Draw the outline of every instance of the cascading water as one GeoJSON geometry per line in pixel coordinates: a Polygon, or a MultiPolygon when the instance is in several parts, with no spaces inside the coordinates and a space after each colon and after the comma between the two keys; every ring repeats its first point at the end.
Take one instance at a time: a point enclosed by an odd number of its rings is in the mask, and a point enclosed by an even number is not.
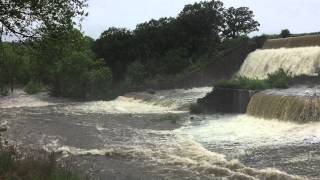
{"type": "Polygon", "coordinates": [[[320,70],[320,49],[319,45],[314,47],[309,47],[289,48],[273,49],[269,49],[257,50],[251,53],[246,59],[240,70],[238,75],[254,79],[266,79],[268,76],[268,74],[272,74],[281,68],[288,72],[291,76],[308,75],[313,76],[318,74],[320,70]]]}
{"type": "Polygon", "coordinates": [[[250,115],[267,119],[275,119],[287,121],[293,121],[297,122],[302,123],[313,121],[320,121],[320,103],[319,94],[317,94],[316,90],[304,87],[305,88],[299,87],[301,88],[292,88],[285,90],[270,90],[258,93],[253,96],[247,108],[247,113],[250,115]]]}
{"type": "MultiPolygon", "coordinates": [[[[204,180],[219,179],[238,179],[251,180],[255,179],[280,180],[303,179],[303,178],[287,174],[275,169],[285,167],[281,163],[278,167],[271,164],[269,160],[264,166],[249,159],[251,156],[249,152],[256,153],[255,148],[263,148],[267,141],[269,147],[275,147],[286,146],[301,139],[297,138],[287,142],[283,138],[279,140],[279,135],[285,135],[287,130],[302,128],[301,126],[292,124],[288,126],[281,122],[266,123],[267,121],[248,116],[233,116],[225,115],[214,117],[193,116],[193,121],[183,110],[186,105],[196,101],[197,97],[203,97],[212,88],[197,88],[187,90],[181,89],[176,90],[158,91],[152,95],[145,93],[138,93],[130,94],[112,101],[86,102],[67,102],[52,104],[48,102],[49,106],[40,103],[36,106],[35,97],[24,99],[34,103],[32,107],[27,106],[19,107],[13,104],[12,108],[1,108],[0,122],[9,128],[7,138],[20,146],[39,147],[49,151],[59,151],[66,158],[70,157],[78,167],[85,171],[89,169],[89,173],[98,173],[91,176],[103,179],[159,179],[163,180],[198,179],[204,180]],[[165,114],[178,110],[182,119],[175,124],[158,120],[165,114]],[[276,131],[264,134],[262,130],[274,129],[273,126],[278,127],[276,131]],[[229,149],[234,149],[237,156],[230,156],[229,149]],[[244,154],[247,156],[244,161],[251,166],[234,159],[243,159],[244,154]]],[[[290,171],[290,165],[285,171],[296,174],[296,171],[290,171]]],[[[299,175],[305,175],[303,170],[299,175]]],[[[259,156],[252,156],[255,160],[259,156]]],[[[303,136],[309,138],[309,134],[303,136]]]]}

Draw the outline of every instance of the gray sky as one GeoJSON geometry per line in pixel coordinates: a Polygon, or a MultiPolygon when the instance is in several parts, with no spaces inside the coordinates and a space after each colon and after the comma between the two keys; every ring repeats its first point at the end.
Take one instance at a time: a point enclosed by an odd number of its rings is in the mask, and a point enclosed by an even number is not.
{"type": "MultiPolygon", "coordinates": [[[[184,6],[186,4],[197,2],[197,0],[89,0],[89,15],[83,23],[83,29],[86,34],[94,38],[98,38],[103,31],[112,26],[119,27],[123,27],[131,29],[135,28],[136,24],[147,21],[153,18],[157,19],[161,17],[173,17],[177,16],[184,6]]],[[[294,33],[299,33],[320,31],[320,9],[320,0],[221,0],[225,3],[225,7],[235,6],[233,7],[247,6],[254,11],[256,18],[261,24],[259,32],[253,34],[265,34],[279,33],[283,29],[287,28],[294,33]]]]}

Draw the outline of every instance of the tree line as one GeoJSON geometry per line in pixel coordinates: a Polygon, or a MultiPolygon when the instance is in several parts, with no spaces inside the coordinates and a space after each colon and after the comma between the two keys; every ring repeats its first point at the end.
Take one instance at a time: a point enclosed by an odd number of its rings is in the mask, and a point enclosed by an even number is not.
{"type": "Polygon", "coordinates": [[[177,17],[167,17],[138,24],[134,30],[112,27],[103,32],[97,40],[84,35],[80,30],[75,29],[74,18],[83,19],[87,14],[84,9],[87,5],[87,0],[60,0],[54,1],[13,0],[11,1],[1,1],[0,8],[4,15],[0,15],[1,37],[5,35],[15,36],[23,40],[18,42],[3,42],[1,38],[0,71],[0,91],[6,86],[13,90],[15,84],[25,84],[31,91],[40,84],[47,87],[53,95],[75,98],[104,98],[113,96],[116,91],[125,87],[118,85],[125,84],[129,86],[137,86],[156,79],[167,79],[180,73],[192,66],[210,61],[210,58],[225,48],[224,43],[245,36],[249,33],[258,30],[259,24],[254,18],[253,12],[247,7],[225,8],[222,2],[217,0],[205,1],[186,5],[177,17]]]}

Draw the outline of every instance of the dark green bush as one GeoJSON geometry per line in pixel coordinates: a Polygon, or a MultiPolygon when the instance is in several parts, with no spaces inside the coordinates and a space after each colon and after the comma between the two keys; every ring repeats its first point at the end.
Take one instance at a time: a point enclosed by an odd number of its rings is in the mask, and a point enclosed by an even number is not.
{"type": "Polygon", "coordinates": [[[268,74],[268,77],[267,82],[271,87],[276,88],[287,88],[289,87],[289,83],[290,77],[287,72],[286,73],[283,69],[279,69],[278,71],[272,74],[268,74]]]}
{"type": "Polygon", "coordinates": [[[0,88],[0,96],[8,96],[9,94],[9,89],[7,87],[3,86],[1,87],[0,88]]]}
{"type": "Polygon", "coordinates": [[[189,112],[192,114],[201,114],[202,112],[202,110],[200,106],[196,103],[192,104],[189,106],[189,112]]]}
{"type": "Polygon", "coordinates": [[[29,82],[26,86],[24,90],[26,93],[31,94],[36,94],[42,91],[43,89],[43,85],[42,87],[41,83],[36,82],[32,81],[29,81],[29,82]]]}
{"type": "Polygon", "coordinates": [[[268,78],[265,80],[251,79],[244,77],[236,77],[235,79],[218,81],[219,82],[214,83],[214,87],[221,88],[245,89],[252,90],[262,90],[270,88],[288,88],[289,84],[290,77],[287,72],[286,73],[283,69],[279,69],[279,70],[272,74],[268,74],[268,78]]]}
{"type": "Polygon", "coordinates": [[[214,87],[225,88],[242,89],[257,90],[261,90],[269,88],[269,86],[265,80],[250,79],[245,77],[237,77],[237,78],[230,80],[225,80],[219,81],[214,84],[214,87]]]}

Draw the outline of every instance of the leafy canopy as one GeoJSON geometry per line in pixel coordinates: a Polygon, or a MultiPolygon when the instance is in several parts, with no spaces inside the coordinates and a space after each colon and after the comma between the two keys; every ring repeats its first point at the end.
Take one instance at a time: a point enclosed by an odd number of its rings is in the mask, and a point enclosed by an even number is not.
{"type": "Polygon", "coordinates": [[[0,24],[2,33],[9,34],[13,34],[20,37],[33,37],[41,33],[35,29],[58,29],[63,31],[71,28],[75,22],[73,22],[73,17],[81,17],[87,14],[84,9],[87,5],[87,0],[22,0],[2,0],[0,3],[0,24]]]}

